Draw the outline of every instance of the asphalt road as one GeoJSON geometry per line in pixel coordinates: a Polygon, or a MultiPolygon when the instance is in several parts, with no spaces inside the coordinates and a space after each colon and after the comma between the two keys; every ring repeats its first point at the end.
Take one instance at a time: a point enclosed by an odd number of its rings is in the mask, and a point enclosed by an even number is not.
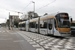
{"type": "MultiPolygon", "coordinates": [[[[9,30],[5,28],[0,28],[0,50],[35,50],[37,49],[31,46],[33,45],[31,45],[26,41],[28,40],[25,40],[22,36],[15,32],[16,30],[15,31],[13,30],[9,30]]],[[[17,31],[17,32],[18,32],[19,31],[17,31]]]]}
{"type": "Polygon", "coordinates": [[[75,50],[75,37],[70,36],[67,38],[52,36],[46,36],[35,33],[23,31],[16,30],[18,29],[9,30],[5,28],[0,28],[0,50],[75,50]]]}

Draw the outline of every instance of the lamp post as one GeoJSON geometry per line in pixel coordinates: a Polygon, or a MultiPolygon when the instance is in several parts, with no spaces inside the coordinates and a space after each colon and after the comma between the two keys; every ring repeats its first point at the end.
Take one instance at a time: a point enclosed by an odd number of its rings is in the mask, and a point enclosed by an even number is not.
{"type": "Polygon", "coordinates": [[[8,25],[10,31],[10,11],[9,13],[9,20],[8,25]]]}
{"type": "Polygon", "coordinates": [[[35,2],[33,0],[32,3],[34,3],[33,10],[34,18],[35,16],[35,2]]]}

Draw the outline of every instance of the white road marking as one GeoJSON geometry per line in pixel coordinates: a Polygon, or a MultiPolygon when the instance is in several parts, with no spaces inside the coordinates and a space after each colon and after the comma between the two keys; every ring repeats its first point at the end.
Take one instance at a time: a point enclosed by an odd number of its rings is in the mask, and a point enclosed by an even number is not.
{"type": "Polygon", "coordinates": [[[8,30],[7,32],[9,32],[8,30]]]}
{"type": "Polygon", "coordinates": [[[39,42],[45,39],[40,39],[35,42],[39,42]]]}
{"type": "Polygon", "coordinates": [[[1,32],[1,31],[0,30],[0,32],[1,32]]]}
{"type": "Polygon", "coordinates": [[[7,35],[0,35],[1,36],[9,36],[7,35]]]}
{"type": "Polygon", "coordinates": [[[14,40],[16,41],[12,41],[15,42],[23,42],[25,40],[14,40]]]}
{"type": "Polygon", "coordinates": [[[61,49],[55,48],[51,48],[51,50],[59,50],[61,49]]]}
{"type": "Polygon", "coordinates": [[[68,42],[67,41],[66,45],[74,45],[72,43],[68,42]]]}
{"type": "Polygon", "coordinates": [[[40,43],[42,45],[47,42],[49,41],[47,40],[40,43]]]}
{"type": "Polygon", "coordinates": [[[44,46],[44,48],[48,49],[49,47],[48,46],[44,46]]]}
{"type": "Polygon", "coordinates": [[[29,42],[33,42],[33,40],[29,39],[31,40],[26,40],[29,42]]]}
{"type": "Polygon", "coordinates": [[[3,32],[5,32],[4,30],[3,32]]]}
{"type": "Polygon", "coordinates": [[[64,44],[66,40],[62,40],[58,42],[58,45],[63,45],[64,44]]]}
{"type": "Polygon", "coordinates": [[[38,50],[44,50],[46,49],[40,48],[35,49],[38,50]]]}
{"type": "Polygon", "coordinates": [[[67,41],[72,42],[73,42],[73,39],[70,39],[67,41]]]}
{"type": "Polygon", "coordinates": [[[53,45],[48,45],[47,43],[44,47],[47,49],[48,48],[53,45]]]}
{"type": "Polygon", "coordinates": [[[47,44],[52,45],[55,43],[51,42],[47,44]]]}
{"type": "Polygon", "coordinates": [[[31,44],[37,44],[34,42],[28,42],[31,44]]]}
{"type": "Polygon", "coordinates": [[[17,34],[15,33],[9,33],[13,35],[13,34],[17,34]]]}
{"type": "Polygon", "coordinates": [[[35,45],[31,45],[34,47],[41,47],[41,46],[37,44],[35,45]]]}
{"type": "Polygon", "coordinates": [[[57,48],[62,48],[64,46],[55,45],[52,47],[57,48]]]}
{"type": "Polygon", "coordinates": [[[0,38],[0,40],[12,40],[12,38],[4,39],[6,38],[0,38]]]}
{"type": "Polygon", "coordinates": [[[65,46],[66,49],[73,49],[73,47],[71,46],[65,46]]]}
{"type": "Polygon", "coordinates": [[[60,39],[56,39],[52,41],[54,43],[58,41],[60,39]]]}

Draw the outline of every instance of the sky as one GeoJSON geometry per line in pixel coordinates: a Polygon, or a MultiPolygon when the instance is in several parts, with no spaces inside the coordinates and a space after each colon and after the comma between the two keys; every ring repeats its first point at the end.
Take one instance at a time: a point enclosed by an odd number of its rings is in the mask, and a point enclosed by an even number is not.
{"type": "MultiPolygon", "coordinates": [[[[70,15],[69,16],[73,18],[74,21],[75,19],[74,15],[75,17],[75,0],[0,0],[0,23],[2,23],[6,22],[7,19],[9,19],[9,11],[10,13],[10,15],[18,15],[18,13],[14,12],[15,11],[19,12],[23,12],[23,13],[27,14],[27,12],[32,11],[34,11],[34,3],[31,2],[34,1],[35,3],[35,12],[40,16],[46,13],[50,14],[60,12],[66,12],[70,15]],[[12,11],[10,11],[11,9],[12,11]]],[[[21,14],[19,14],[19,16],[23,15],[21,14]]]]}

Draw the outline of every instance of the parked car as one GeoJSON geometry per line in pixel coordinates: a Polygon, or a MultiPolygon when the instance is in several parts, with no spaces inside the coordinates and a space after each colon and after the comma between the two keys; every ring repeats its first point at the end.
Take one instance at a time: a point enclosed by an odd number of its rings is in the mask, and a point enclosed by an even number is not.
{"type": "Polygon", "coordinates": [[[75,35],[75,27],[71,27],[71,34],[74,35],[75,35]]]}
{"type": "Polygon", "coordinates": [[[74,35],[75,35],[75,23],[71,23],[71,34],[74,35]]]}

